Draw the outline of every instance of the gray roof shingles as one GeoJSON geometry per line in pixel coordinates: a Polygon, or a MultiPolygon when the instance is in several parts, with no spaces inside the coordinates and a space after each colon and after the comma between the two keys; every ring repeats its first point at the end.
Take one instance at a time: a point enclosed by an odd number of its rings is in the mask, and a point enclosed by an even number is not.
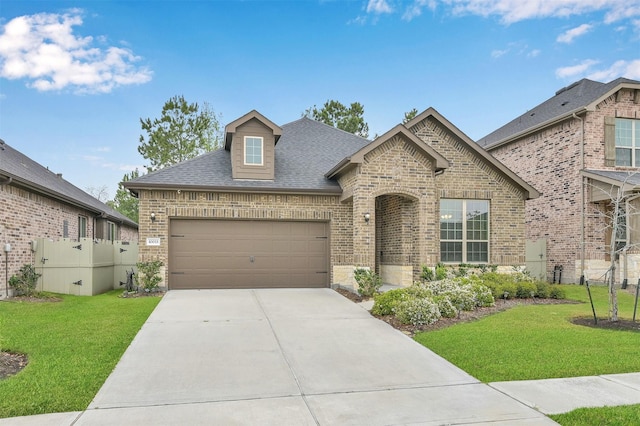
{"type": "Polygon", "coordinates": [[[621,184],[625,184],[637,186],[640,185],[640,173],[633,171],[623,171],[605,170],[601,170],[587,169],[585,171],[591,174],[615,181],[621,184]]]}
{"type": "Polygon", "coordinates": [[[38,192],[46,194],[65,202],[75,204],[97,214],[104,214],[111,220],[136,228],[137,224],[128,218],[72,184],[53,172],[39,164],[6,143],[2,142],[0,146],[0,174],[12,179],[13,183],[27,187],[38,192]]]}
{"type": "Polygon", "coordinates": [[[275,147],[275,179],[266,181],[232,179],[230,152],[220,149],[148,174],[127,182],[125,186],[131,189],[161,187],[176,187],[191,188],[271,191],[337,193],[341,192],[339,184],[334,180],[327,179],[324,175],[340,161],[361,149],[371,141],[313,120],[305,117],[282,126],[282,135],[275,147]]]}
{"type": "Polygon", "coordinates": [[[480,146],[488,148],[515,135],[537,127],[545,123],[581,110],[613,89],[620,84],[626,83],[635,84],[640,84],[640,82],[624,78],[619,78],[608,83],[603,83],[585,79],[580,80],[558,91],[556,95],[533,108],[520,116],[477,141],[480,146]]]}

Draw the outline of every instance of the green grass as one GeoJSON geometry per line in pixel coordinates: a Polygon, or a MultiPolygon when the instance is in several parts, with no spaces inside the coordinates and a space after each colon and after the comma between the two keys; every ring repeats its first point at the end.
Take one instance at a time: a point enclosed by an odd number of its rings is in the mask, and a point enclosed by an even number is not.
{"type": "Polygon", "coordinates": [[[59,295],[63,300],[59,302],[33,303],[25,302],[0,302],[0,343],[2,350],[26,353],[30,361],[25,369],[14,376],[0,381],[0,418],[47,413],[82,410],[86,408],[117,363],[137,332],[160,300],[160,297],[118,298],[121,291],[117,290],[104,294],[90,297],[59,295]]]}
{"type": "Polygon", "coordinates": [[[630,405],[628,406],[589,408],[582,408],[570,412],[557,415],[550,415],[549,417],[563,426],[582,426],[587,425],[610,426],[624,426],[637,425],[640,418],[640,405],[630,405]]]}
{"type": "MultiPolygon", "coordinates": [[[[639,372],[638,355],[638,343],[640,336],[638,332],[604,330],[574,325],[569,320],[575,316],[592,316],[585,286],[566,285],[567,298],[586,302],[578,304],[540,305],[522,306],[469,323],[462,323],[445,329],[417,334],[415,338],[419,342],[483,382],[538,379],[635,372],[639,372]]],[[[606,287],[592,287],[598,317],[606,318],[608,309],[606,287]]],[[[633,296],[620,290],[619,295],[619,316],[631,319],[633,310],[633,296]]]]}

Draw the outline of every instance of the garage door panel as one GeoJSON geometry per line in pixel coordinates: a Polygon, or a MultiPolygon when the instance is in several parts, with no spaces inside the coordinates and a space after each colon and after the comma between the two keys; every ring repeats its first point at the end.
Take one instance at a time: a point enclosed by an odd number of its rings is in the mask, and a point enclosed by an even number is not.
{"type": "Polygon", "coordinates": [[[329,225],[325,222],[263,221],[217,220],[182,220],[176,219],[171,221],[169,274],[169,287],[173,289],[184,288],[249,288],[272,287],[328,287],[328,239],[329,225]]]}

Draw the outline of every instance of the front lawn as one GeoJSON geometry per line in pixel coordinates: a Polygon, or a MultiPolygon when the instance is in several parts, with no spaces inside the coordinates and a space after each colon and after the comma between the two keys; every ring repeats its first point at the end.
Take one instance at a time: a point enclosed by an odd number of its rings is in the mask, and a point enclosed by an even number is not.
{"type": "Polygon", "coordinates": [[[635,405],[611,407],[582,408],[566,413],[555,415],[549,415],[550,418],[564,426],[582,426],[587,425],[610,426],[626,426],[638,424],[640,417],[640,405],[635,405]]]}
{"type": "MultiPolygon", "coordinates": [[[[568,299],[578,300],[585,303],[574,304],[532,305],[516,307],[474,322],[457,324],[448,328],[417,334],[414,339],[483,382],[541,379],[635,372],[640,371],[638,359],[638,343],[640,336],[639,332],[598,329],[571,324],[570,319],[578,316],[587,317],[592,315],[585,286],[563,285],[568,299]]],[[[607,318],[607,287],[592,287],[597,315],[602,318],[607,318]]],[[[629,292],[619,291],[620,317],[631,318],[634,298],[629,292]]]]}
{"type": "Polygon", "coordinates": [[[160,300],[160,297],[118,298],[121,291],[117,290],[101,295],[88,297],[84,296],[58,295],[63,300],[59,302],[0,302],[0,347],[3,351],[27,353],[29,360],[28,365],[16,375],[0,381],[0,418],[48,413],[84,410],[102,385],[138,331],[160,300]]]}

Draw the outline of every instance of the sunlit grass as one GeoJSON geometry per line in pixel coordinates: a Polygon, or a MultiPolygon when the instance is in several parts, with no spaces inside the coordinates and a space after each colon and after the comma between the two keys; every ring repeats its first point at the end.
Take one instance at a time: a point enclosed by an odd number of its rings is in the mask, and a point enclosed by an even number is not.
{"type": "Polygon", "coordinates": [[[583,426],[587,425],[610,426],[626,426],[637,425],[640,420],[640,405],[629,405],[629,406],[586,408],[578,409],[570,412],[557,415],[550,415],[549,417],[563,426],[583,426]]]}
{"type": "MultiPolygon", "coordinates": [[[[584,286],[564,285],[568,299],[580,300],[583,304],[531,305],[516,307],[471,323],[458,324],[449,328],[417,334],[416,340],[480,380],[485,382],[569,377],[634,372],[640,371],[638,356],[640,333],[634,332],[597,329],[572,324],[569,319],[579,316],[591,316],[591,309],[584,286]]],[[[608,306],[606,287],[591,287],[598,317],[606,318],[608,306]]],[[[621,317],[632,318],[633,295],[620,291],[619,296],[621,317]]]]}
{"type": "Polygon", "coordinates": [[[160,300],[160,297],[119,298],[120,291],[114,291],[101,295],[88,297],[60,295],[61,302],[32,303],[28,302],[0,302],[0,342],[4,351],[19,352],[28,354],[29,362],[25,369],[13,377],[0,381],[0,405],[0,418],[36,414],[82,410],[86,408],[117,363],[137,332],[160,300]]]}

